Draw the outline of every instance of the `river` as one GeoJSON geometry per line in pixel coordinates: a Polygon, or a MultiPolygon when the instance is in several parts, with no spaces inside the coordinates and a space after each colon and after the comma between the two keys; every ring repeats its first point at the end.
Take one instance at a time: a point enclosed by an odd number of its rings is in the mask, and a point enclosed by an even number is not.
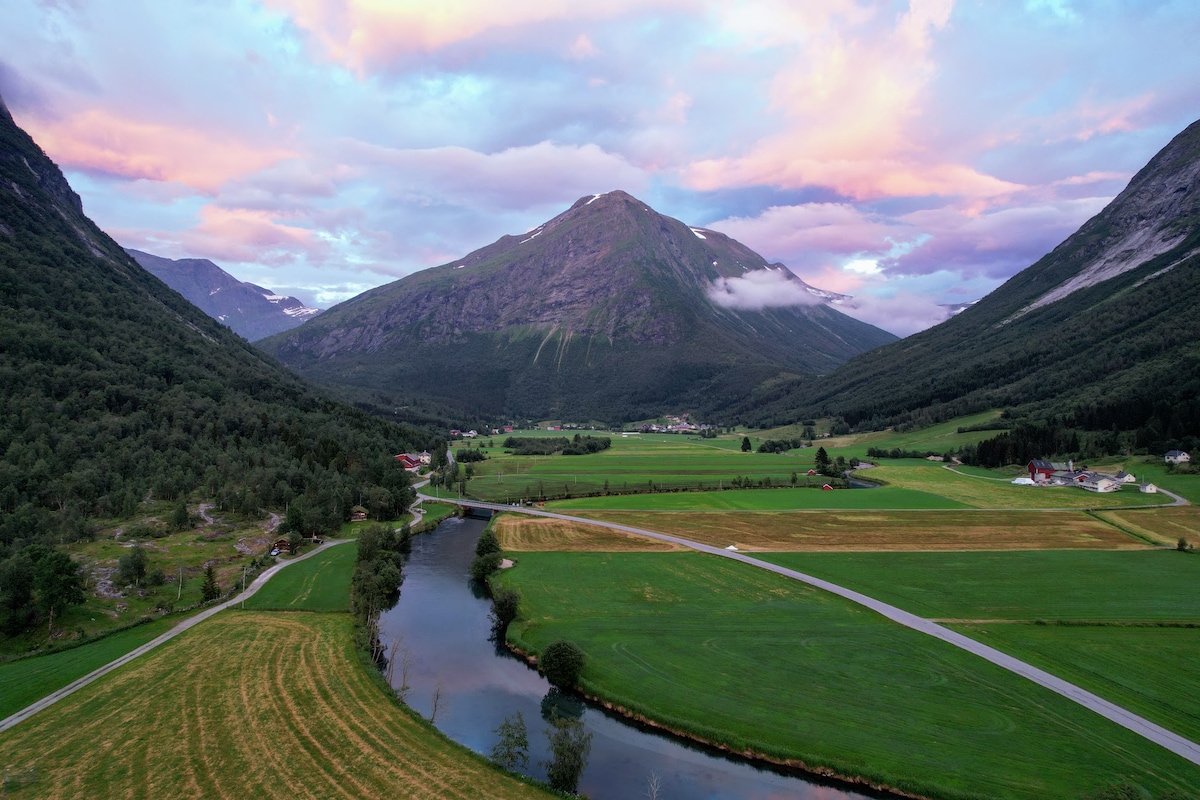
{"type": "Polygon", "coordinates": [[[494,731],[506,716],[520,710],[527,726],[530,746],[529,774],[544,779],[546,770],[538,763],[547,758],[544,711],[554,701],[562,712],[578,716],[593,735],[589,761],[578,790],[594,800],[610,800],[647,797],[650,777],[657,774],[662,800],[704,800],[711,798],[834,800],[880,797],[755,765],[640,727],[603,710],[555,692],[537,672],[490,640],[490,601],[474,588],[468,576],[475,544],[486,523],[473,519],[451,519],[443,522],[435,532],[415,537],[404,571],[405,578],[399,603],[380,619],[382,643],[397,650],[392,684],[400,685],[407,657],[408,704],[427,718],[432,717],[434,693],[440,694],[435,725],[450,738],[480,753],[488,754],[497,740],[494,731]]]}

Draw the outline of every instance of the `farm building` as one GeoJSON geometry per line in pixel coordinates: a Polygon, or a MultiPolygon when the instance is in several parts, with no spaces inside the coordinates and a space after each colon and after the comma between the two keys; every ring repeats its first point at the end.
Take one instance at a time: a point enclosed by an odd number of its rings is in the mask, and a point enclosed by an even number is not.
{"type": "Polygon", "coordinates": [[[1049,481],[1054,474],[1058,472],[1065,472],[1070,471],[1070,465],[1056,462],[1051,462],[1040,459],[1033,459],[1027,466],[1030,479],[1034,481],[1049,481]]]}
{"type": "Polygon", "coordinates": [[[1143,493],[1157,493],[1158,491],[1157,487],[1153,483],[1149,483],[1142,485],[1138,490],[1143,493]]]}

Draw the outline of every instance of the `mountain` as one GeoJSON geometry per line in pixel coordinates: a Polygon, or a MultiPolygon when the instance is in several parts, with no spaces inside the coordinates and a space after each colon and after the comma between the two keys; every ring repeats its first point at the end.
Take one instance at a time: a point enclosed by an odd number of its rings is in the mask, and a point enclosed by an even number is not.
{"type": "Polygon", "coordinates": [[[772,264],[732,238],[658,214],[624,191],[583,197],[565,212],[522,236],[507,236],[454,262],[411,275],[334,307],[301,328],[264,340],[260,345],[303,374],[324,383],[388,393],[402,399],[437,397],[449,404],[512,417],[629,420],[685,409],[714,414],[766,383],[829,371],[856,354],[896,339],[892,335],[840,313],[782,265],[772,264]]]}
{"type": "Polygon", "coordinates": [[[227,325],[238,334],[251,341],[294,328],[321,312],[321,309],[305,307],[302,302],[292,296],[284,296],[250,283],[239,281],[208,259],[168,259],[133,249],[125,248],[139,265],[157,277],[211,317],[227,325]]]}
{"type": "Polygon", "coordinates": [[[807,386],[792,386],[754,410],[764,418],[777,420],[821,413],[843,416],[850,425],[878,426],[936,419],[988,408],[1011,408],[1019,416],[1096,430],[1138,431],[1136,445],[1143,446],[1200,434],[1200,188],[1200,124],[1191,124],[1162,149],[1109,205],[1048,254],[978,302],[935,327],[856,358],[826,377],[815,393],[807,386]]]}
{"type": "Polygon", "coordinates": [[[15,123],[0,100],[0,409],[0,562],[25,543],[70,541],[90,535],[89,517],[132,517],[146,498],[173,500],[197,495],[222,508],[261,518],[264,508],[307,508],[306,527],[338,526],[356,498],[376,495],[389,503],[399,503],[408,492],[407,481],[391,462],[394,453],[431,444],[430,435],[331,401],[195,307],[144,269],[84,215],[82,204],[57,167],[15,123]]]}

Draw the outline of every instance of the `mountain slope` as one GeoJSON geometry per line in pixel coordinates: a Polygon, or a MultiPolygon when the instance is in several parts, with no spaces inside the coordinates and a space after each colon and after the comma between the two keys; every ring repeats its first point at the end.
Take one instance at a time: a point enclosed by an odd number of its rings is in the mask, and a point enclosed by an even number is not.
{"type": "Polygon", "coordinates": [[[251,341],[294,328],[321,312],[321,309],[307,308],[295,297],[279,295],[272,291],[237,279],[207,259],[184,259],[174,260],[127,248],[127,252],[145,269],[184,296],[187,300],[210,316],[227,325],[238,334],[251,341]]]}
{"type": "Polygon", "coordinates": [[[659,215],[625,192],[580,198],[569,210],[524,236],[507,236],[454,262],[415,274],[338,305],[303,327],[259,343],[287,364],[320,382],[438,397],[466,408],[533,418],[634,419],[684,407],[709,412],[720,410],[765,382],[806,373],[827,372],[855,354],[895,339],[892,335],[835,311],[781,265],[768,265],[762,257],[728,237],[659,215]],[[728,307],[731,300],[744,306],[764,284],[802,304],[758,309],[728,307]]]}
{"type": "Polygon", "coordinates": [[[68,540],[87,535],[88,517],[133,515],[146,497],[174,500],[199,489],[217,506],[259,516],[263,507],[308,506],[313,525],[339,524],[351,501],[374,487],[387,488],[397,502],[409,490],[390,460],[393,453],[428,442],[427,436],[327,400],[145,271],[83,214],[81,203],[58,169],[14,122],[0,101],[0,409],[0,561],[22,544],[68,540]]]}
{"type": "Polygon", "coordinates": [[[915,419],[942,418],[991,407],[1015,407],[1028,416],[1059,419],[1081,427],[1131,429],[1149,426],[1147,438],[1200,434],[1200,273],[1200,125],[1198,121],[1179,134],[1143,168],[1108,206],[1055,249],[976,304],[938,326],[854,359],[826,378],[816,393],[797,387],[779,393],[758,410],[763,416],[779,418],[824,412],[844,416],[850,424],[884,425],[915,419]]]}

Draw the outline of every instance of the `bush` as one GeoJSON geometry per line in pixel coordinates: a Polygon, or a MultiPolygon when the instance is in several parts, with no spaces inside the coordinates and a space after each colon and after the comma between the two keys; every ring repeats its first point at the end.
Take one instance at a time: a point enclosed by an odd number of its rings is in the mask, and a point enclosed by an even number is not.
{"type": "Polygon", "coordinates": [[[547,646],[539,658],[539,666],[550,683],[561,688],[570,689],[575,687],[585,662],[585,654],[577,645],[567,640],[558,640],[547,646]]]}
{"type": "Polygon", "coordinates": [[[493,553],[497,553],[501,552],[501,546],[494,532],[489,528],[482,533],[477,543],[475,550],[476,556],[484,556],[493,553]]]}
{"type": "Polygon", "coordinates": [[[500,567],[502,557],[500,553],[494,552],[476,558],[472,563],[470,569],[472,577],[476,580],[482,582],[500,567]]]}
{"type": "Polygon", "coordinates": [[[1186,538],[1180,537],[1177,542],[1176,547],[1177,551],[1185,551],[1189,549],[1189,544],[1186,538]]]}

